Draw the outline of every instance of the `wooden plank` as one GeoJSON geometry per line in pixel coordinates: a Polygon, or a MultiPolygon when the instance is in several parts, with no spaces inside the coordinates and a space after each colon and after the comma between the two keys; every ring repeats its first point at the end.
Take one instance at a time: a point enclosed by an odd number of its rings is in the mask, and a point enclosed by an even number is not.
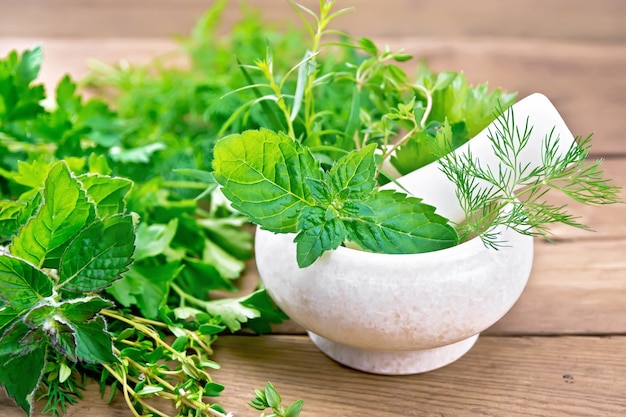
{"type": "Polygon", "coordinates": [[[622,357],[626,347],[626,337],[604,338],[586,337],[518,338],[481,337],[475,347],[463,358],[450,366],[422,375],[388,377],[365,374],[341,367],[317,351],[307,339],[300,337],[258,337],[249,341],[234,337],[224,337],[219,341],[215,359],[223,365],[223,371],[215,374],[218,381],[227,386],[222,403],[237,415],[245,415],[245,403],[255,387],[261,387],[268,379],[274,383],[287,401],[305,398],[305,416],[490,416],[620,416],[626,414],[626,397],[616,393],[623,392],[625,364],[622,357]],[[229,364],[237,367],[234,372],[229,364]]]}
{"type": "MultiPolygon", "coordinates": [[[[567,209],[579,222],[588,226],[592,231],[571,227],[566,225],[558,224],[551,228],[553,234],[552,238],[556,241],[615,239],[623,239],[626,235],[626,204],[616,204],[601,206],[591,206],[576,202],[562,193],[554,191],[547,196],[548,202],[557,206],[568,204],[567,209]]],[[[610,179],[611,183],[622,188],[619,195],[622,201],[626,202],[626,156],[604,160],[601,166],[604,171],[605,178],[610,179]]]]}
{"type": "MultiPolygon", "coordinates": [[[[626,15],[626,7],[621,0],[572,1],[568,0],[530,0],[504,5],[498,0],[485,0],[470,2],[462,0],[443,0],[436,2],[417,2],[409,0],[361,0],[352,2],[338,2],[338,7],[355,6],[357,12],[338,20],[335,27],[368,36],[479,36],[590,40],[598,42],[620,42],[626,40],[626,27],[623,23],[626,15]]],[[[89,1],[69,0],[21,0],[3,2],[3,12],[0,16],[0,36],[93,37],[149,37],[187,33],[194,22],[211,3],[204,0],[94,0],[89,1]]],[[[284,0],[247,0],[247,3],[263,10],[264,18],[276,22],[298,22],[296,15],[284,0]]],[[[230,24],[238,19],[237,2],[232,0],[226,11],[224,20],[230,24]]],[[[299,0],[312,9],[317,9],[318,0],[299,0]]]]}
{"type": "MultiPolygon", "coordinates": [[[[455,416],[558,417],[591,416],[618,417],[626,414],[625,380],[626,366],[622,356],[626,349],[626,337],[481,337],[469,353],[453,364],[428,374],[394,377],[365,374],[340,366],[320,353],[305,336],[265,336],[261,337],[225,336],[218,341],[214,359],[222,365],[222,370],[213,373],[216,380],[227,387],[218,401],[236,416],[259,415],[245,405],[253,396],[253,388],[262,388],[269,379],[278,388],[286,403],[301,398],[306,402],[302,417],[329,416],[455,416]]],[[[100,399],[93,382],[88,387],[85,400],[70,409],[67,416],[114,417],[131,417],[119,394],[111,407],[100,399]]],[[[0,396],[0,412],[5,417],[19,417],[23,415],[4,397],[0,396]]]]}
{"type": "MultiPolygon", "coordinates": [[[[574,134],[585,136],[594,132],[593,151],[597,156],[626,155],[626,143],[623,139],[622,111],[626,106],[626,96],[620,92],[626,91],[626,44],[615,45],[574,44],[561,42],[498,40],[457,38],[397,39],[379,38],[379,42],[387,42],[394,48],[403,48],[419,57],[427,60],[434,69],[464,71],[471,83],[481,83],[489,80],[491,87],[501,87],[510,91],[518,91],[521,97],[534,92],[544,93],[554,102],[574,134]]],[[[138,64],[146,63],[153,57],[176,50],[175,43],[167,39],[122,39],[38,40],[34,38],[0,38],[0,55],[5,55],[9,49],[22,49],[38,43],[42,43],[46,55],[40,80],[51,86],[64,74],[69,72],[79,79],[87,73],[86,62],[92,58],[109,64],[123,60],[138,64]]],[[[407,69],[411,75],[416,65],[414,60],[407,69]]]]}
{"type": "Polygon", "coordinates": [[[488,333],[508,334],[626,334],[626,238],[612,240],[561,242],[555,245],[540,242],[536,245],[534,265],[528,285],[517,303],[507,315],[490,329],[488,333]]]}

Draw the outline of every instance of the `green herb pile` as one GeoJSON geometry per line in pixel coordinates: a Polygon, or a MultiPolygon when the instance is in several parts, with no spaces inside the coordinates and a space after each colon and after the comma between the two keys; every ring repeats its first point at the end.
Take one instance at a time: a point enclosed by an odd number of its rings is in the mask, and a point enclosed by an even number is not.
{"type": "MultiPolygon", "coordinates": [[[[458,243],[464,233],[418,199],[377,188],[398,173],[405,174],[433,161],[471,138],[514,102],[515,95],[481,86],[470,87],[462,74],[446,72],[436,74],[419,64],[411,77],[405,71],[410,55],[329,30],[329,23],[350,10],[333,11],[333,1],[320,1],[319,14],[289,1],[304,23],[304,30],[277,31],[260,20],[257,12],[244,10],[243,19],[224,37],[216,33],[226,1],[218,1],[199,21],[189,38],[182,40],[179,53],[144,67],[96,65],[84,84],[90,88],[90,100],[69,76],[61,79],[51,95],[36,80],[43,58],[41,48],[11,53],[0,62],[0,384],[29,415],[36,401],[45,402],[44,412],[59,416],[80,399],[86,377],[93,377],[123,397],[133,415],[169,415],[155,399],[170,399],[176,416],[224,416],[228,413],[214,400],[224,388],[209,373],[220,366],[211,359],[212,345],[220,334],[246,328],[261,334],[286,318],[261,287],[249,295],[239,296],[236,284],[253,252],[249,219],[272,231],[298,233],[298,263],[307,267],[324,252],[350,240],[367,250],[415,252],[441,249],[458,243]],[[216,292],[232,291],[233,297],[215,297],[216,292]]],[[[279,393],[269,382],[249,404],[274,416],[296,417],[302,409],[301,400],[283,408],[279,393]]],[[[598,201],[610,200],[616,191],[596,181],[598,201]]],[[[457,168],[468,161],[450,161],[449,176],[468,183],[457,168]]],[[[473,211],[496,205],[502,200],[495,191],[478,207],[469,207],[473,211]]],[[[482,172],[475,166],[468,172],[478,177],[482,172]]]]}
{"type": "MultiPolygon", "coordinates": [[[[0,384],[28,414],[37,400],[45,402],[44,412],[58,415],[80,399],[86,377],[93,377],[123,395],[133,415],[164,414],[151,399],[158,397],[171,400],[176,415],[226,415],[214,399],[224,389],[208,373],[220,366],[210,359],[212,345],[219,333],[239,331],[243,326],[261,334],[286,318],[262,290],[238,296],[236,284],[252,254],[252,235],[246,219],[224,203],[211,176],[201,172],[210,168],[212,147],[220,131],[232,132],[264,125],[265,117],[260,110],[226,124],[233,111],[253,97],[244,93],[222,97],[246,82],[235,59],[253,60],[265,53],[268,39],[288,51],[303,38],[296,30],[281,34],[261,22],[256,12],[248,11],[227,37],[214,36],[226,1],[220,1],[202,17],[190,38],[182,40],[179,55],[190,61],[183,68],[158,60],[145,67],[99,65],[85,82],[90,85],[90,100],[68,75],[49,93],[36,81],[45,53],[38,47],[21,52],[13,51],[0,62],[0,384]],[[224,291],[234,294],[224,299],[224,291]]],[[[269,408],[280,406],[273,398],[269,408]]]]}

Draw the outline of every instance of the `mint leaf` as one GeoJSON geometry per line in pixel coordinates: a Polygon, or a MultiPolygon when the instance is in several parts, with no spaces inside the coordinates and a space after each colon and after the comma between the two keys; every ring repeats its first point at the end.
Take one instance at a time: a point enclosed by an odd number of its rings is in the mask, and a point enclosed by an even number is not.
{"type": "Polygon", "coordinates": [[[68,319],[59,312],[57,308],[49,305],[42,305],[31,310],[24,319],[24,322],[33,329],[21,342],[27,344],[31,343],[36,344],[45,340],[57,351],[64,355],[72,361],[76,362],[76,342],[74,337],[74,333],[67,323],[68,319]]]}
{"type": "Polygon", "coordinates": [[[45,273],[28,263],[20,259],[5,255],[0,255],[0,286],[2,290],[0,293],[0,299],[5,301],[9,307],[15,310],[25,310],[29,309],[42,299],[52,295],[52,283],[45,273]]]}
{"type": "Polygon", "coordinates": [[[113,347],[111,335],[107,331],[106,323],[101,316],[98,316],[91,321],[84,323],[71,322],[67,324],[75,332],[76,346],[76,353],[78,358],[89,363],[106,363],[117,362],[118,358],[113,353],[113,347]]]}
{"type": "Polygon", "coordinates": [[[91,297],[87,297],[68,300],[59,306],[58,311],[69,320],[76,322],[86,322],[91,320],[103,309],[113,306],[113,303],[98,296],[93,296],[91,297]]]}
{"type": "Polygon", "coordinates": [[[336,249],[347,238],[347,231],[343,222],[335,214],[331,214],[332,208],[326,209],[319,207],[305,207],[302,212],[298,220],[298,227],[300,231],[294,240],[297,244],[297,259],[298,265],[302,268],[309,266],[326,251],[336,249]]]}
{"type": "Polygon", "coordinates": [[[47,318],[51,317],[55,309],[52,305],[39,305],[30,310],[24,317],[24,322],[31,328],[35,328],[43,325],[47,318]]]}
{"type": "Polygon", "coordinates": [[[58,286],[68,291],[87,292],[98,291],[107,287],[123,273],[131,262],[134,249],[134,224],[132,215],[116,215],[101,220],[99,219],[81,231],[69,245],[61,260],[59,274],[60,278],[58,286]]]}
{"type": "Polygon", "coordinates": [[[13,325],[6,330],[0,339],[0,357],[10,355],[20,355],[28,352],[36,348],[38,344],[33,343],[33,344],[24,343],[24,339],[35,330],[22,321],[16,321],[13,325]]]}
{"type": "Polygon", "coordinates": [[[13,355],[0,357],[0,386],[5,387],[6,391],[27,414],[31,415],[32,410],[35,398],[35,394],[44,370],[46,350],[42,346],[23,355],[13,355]]]}
{"type": "Polygon", "coordinates": [[[93,205],[88,201],[85,193],[81,188],[81,184],[72,176],[66,163],[62,161],[54,165],[46,178],[42,204],[34,217],[30,219],[13,240],[9,248],[12,254],[38,266],[42,266],[48,255],[54,250],[63,246],[75,236],[95,214],[93,205]]]}
{"type": "Polygon", "coordinates": [[[124,178],[117,178],[96,174],[85,174],[78,177],[78,179],[82,184],[85,191],[96,206],[98,216],[104,217],[120,213],[125,211],[125,198],[129,192],[132,186],[132,181],[124,178]]]}
{"type": "Polygon", "coordinates": [[[331,169],[328,176],[331,190],[335,193],[338,194],[345,190],[349,190],[348,198],[353,199],[360,199],[366,197],[374,188],[376,184],[375,180],[376,166],[374,158],[374,153],[376,149],[376,144],[371,144],[358,151],[351,152],[337,161],[331,169]]]}
{"type": "Polygon", "coordinates": [[[248,216],[252,221],[273,232],[286,233],[297,231],[297,219],[303,207],[314,204],[309,188],[305,185],[305,178],[322,179],[322,172],[308,149],[284,134],[263,129],[258,131],[249,131],[224,138],[217,142],[214,148],[214,177],[222,187],[223,192],[235,208],[248,216]]]}
{"type": "Polygon", "coordinates": [[[25,209],[26,205],[25,203],[16,201],[0,201],[0,242],[11,237],[17,233],[18,227],[18,220],[20,217],[20,213],[25,209]]]}
{"type": "Polygon", "coordinates": [[[0,307],[0,336],[4,333],[5,329],[11,326],[25,310],[23,309],[18,309],[7,305],[3,305],[5,306],[0,307]]]}
{"type": "Polygon", "coordinates": [[[326,182],[316,179],[309,178],[305,178],[305,184],[308,186],[312,196],[316,203],[326,207],[331,205],[333,201],[333,196],[330,191],[326,182]]]}
{"type": "Polygon", "coordinates": [[[456,245],[458,241],[458,236],[454,228],[448,224],[446,219],[434,213],[434,207],[421,203],[421,200],[388,190],[375,193],[363,204],[370,210],[362,216],[344,219],[350,240],[356,243],[364,249],[376,252],[395,254],[421,253],[443,249],[456,245]]]}

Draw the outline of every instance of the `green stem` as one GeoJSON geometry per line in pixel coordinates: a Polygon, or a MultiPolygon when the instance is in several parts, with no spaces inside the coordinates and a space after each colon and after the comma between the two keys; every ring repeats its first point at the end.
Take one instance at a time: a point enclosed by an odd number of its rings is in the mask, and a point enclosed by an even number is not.
{"type": "Polygon", "coordinates": [[[186,362],[188,359],[179,352],[172,348],[169,344],[162,340],[159,334],[149,327],[142,324],[134,321],[114,312],[110,310],[102,310],[100,313],[116,320],[121,321],[135,328],[144,334],[152,339],[156,344],[161,346],[165,349],[171,353],[174,358],[182,363],[186,362]]]}

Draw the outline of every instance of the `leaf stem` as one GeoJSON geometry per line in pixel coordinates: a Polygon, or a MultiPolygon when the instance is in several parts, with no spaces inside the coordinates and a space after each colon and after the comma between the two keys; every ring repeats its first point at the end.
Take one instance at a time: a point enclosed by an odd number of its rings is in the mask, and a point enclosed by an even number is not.
{"type": "Polygon", "coordinates": [[[106,364],[102,364],[103,367],[122,384],[123,388],[123,393],[125,401],[128,407],[132,413],[135,417],[141,417],[135,409],[134,405],[130,399],[129,392],[132,392],[134,398],[135,394],[134,391],[128,386],[128,382],[126,377],[126,373],[122,366],[121,375],[113,369],[113,368],[106,364]]]}

